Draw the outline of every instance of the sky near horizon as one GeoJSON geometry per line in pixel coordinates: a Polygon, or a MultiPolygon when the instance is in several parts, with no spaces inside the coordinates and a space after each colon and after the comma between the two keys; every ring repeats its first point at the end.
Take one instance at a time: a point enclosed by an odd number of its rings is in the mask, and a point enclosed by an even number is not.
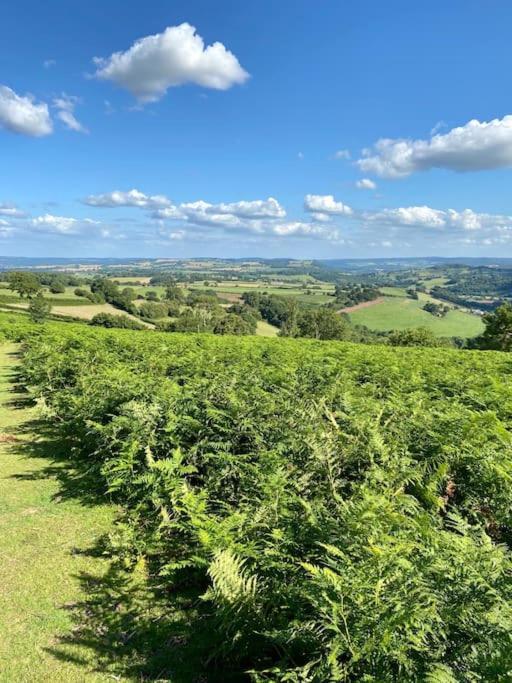
{"type": "Polygon", "coordinates": [[[0,256],[90,257],[268,257],[335,258],[410,256],[512,256],[512,101],[510,96],[512,4],[506,0],[419,0],[287,0],[244,3],[239,0],[171,0],[122,1],[19,0],[3,6],[0,33],[0,256]]]}

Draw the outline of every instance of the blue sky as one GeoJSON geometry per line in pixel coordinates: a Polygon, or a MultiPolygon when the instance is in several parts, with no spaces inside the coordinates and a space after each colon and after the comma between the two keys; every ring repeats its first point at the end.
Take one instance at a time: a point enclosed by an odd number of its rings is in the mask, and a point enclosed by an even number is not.
{"type": "Polygon", "coordinates": [[[49,256],[244,256],[337,257],[455,255],[512,256],[512,103],[510,94],[512,5],[504,0],[435,2],[310,0],[241,2],[204,0],[127,2],[111,0],[70,3],[63,0],[19,0],[3,9],[0,50],[0,252],[4,255],[49,256]]]}

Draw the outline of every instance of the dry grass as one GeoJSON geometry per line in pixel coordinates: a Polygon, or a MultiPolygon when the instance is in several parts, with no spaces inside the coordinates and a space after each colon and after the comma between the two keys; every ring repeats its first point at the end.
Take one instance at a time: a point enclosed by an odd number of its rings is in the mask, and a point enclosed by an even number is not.
{"type": "Polygon", "coordinates": [[[124,315],[150,328],[154,327],[148,323],[145,323],[134,316],[124,311],[118,309],[110,304],[106,303],[104,304],[96,304],[88,306],[56,306],[52,307],[52,314],[72,317],[83,320],[90,320],[96,315],[100,313],[106,313],[116,315],[124,315]]]}

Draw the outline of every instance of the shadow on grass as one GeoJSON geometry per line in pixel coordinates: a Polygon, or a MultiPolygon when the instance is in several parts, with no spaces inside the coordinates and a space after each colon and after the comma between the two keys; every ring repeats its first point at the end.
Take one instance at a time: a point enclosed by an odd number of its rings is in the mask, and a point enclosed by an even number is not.
{"type": "Polygon", "coordinates": [[[80,576],[83,590],[88,596],[87,600],[73,608],[72,616],[76,624],[74,631],[62,638],[57,646],[48,650],[57,658],[69,659],[73,646],[85,647],[95,652],[98,670],[125,679],[140,681],[171,681],[175,683],[241,683],[249,679],[225,670],[208,661],[216,635],[207,628],[211,622],[201,616],[198,595],[183,589],[176,594],[171,595],[158,586],[129,573],[114,562],[105,575],[100,578],[86,574],[80,576]]]}
{"type": "MultiPolygon", "coordinates": [[[[101,576],[83,572],[77,577],[86,599],[77,604],[63,607],[69,611],[74,627],[47,650],[54,658],[90,668],[91,661],[80,656],[84,649],[93,654],[94,670],[114,680],[155,681],[178,683],[244,683],[249,679],[238,671],[230,672],[217,665],[210,654],[221,645],[200,595],[205,589],[185,578],[171,592],[154,571],[146,567],[127,570],[116,550],[116,544],[107,538],[101,538],[94,547],[87,549],[75,548],[74,553],[107,559],[108,567],[101,576]]],[[[55,479],[60,486],[54,497],[56,502],[73,499],[88,507],[108,502],[107,491],[95,465],[80,456],[72,441],[46,420],[31,420],[16,428],[22,439],[11,446],[13,452],[26,458],[44,460],[43,466],[26,473],[14,475],[19,480],[55,479]],[[38,439],[24,438],[36,434],[38,439]]]]}
{"type": "Polygon", "coordinates": [[[16,430],[19,435],[37,435],[38,440],[22,438],[13,449],[17,454],[30,459],[43,459],[47,464],[32,471],[14,475],[17,480],[33,480],[53,478],[58,482],[59,488],[54,497],[55,501],[78,499],[82,505],[90,506],[109,502],[104,482],[98,473],[96,465],[83,458],[78,457],[72,441],[62,436],[56,428],[44,420],[35,419],[26,422],[16,430]]]}

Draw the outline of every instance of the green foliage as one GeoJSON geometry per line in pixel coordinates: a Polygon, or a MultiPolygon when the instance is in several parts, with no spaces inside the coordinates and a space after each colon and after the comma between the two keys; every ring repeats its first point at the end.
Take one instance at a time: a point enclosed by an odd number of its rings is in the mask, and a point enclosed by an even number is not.
{"type": "Polygon", "coordinates": [[[38,291],[35,297],[31,299],[28,308],[28,312],[31,320],[37,323],[41,323],[44,322],[51,312],[51,303],[45,299],[41,291],[38,291]]]}
{"type": "Polygon", "coordinates": [[[58,294],[65,293],[66,289],[66,282],[63,278],[56,276],[50,281],[49,288],[50,292],[54,294],[58,294]]]}
{"type": "Polygon", "coordinates": [[[89,324],[95,326],[100,326],[108,328],[119,328],[135,330],[140,330],[145,329],[143,325],[137,321],[125,315],[118,315],[107,313],[99,313],[94,315],[89,324]]]}
{"type": "Polygon", "coordinates": [[[362,285],[353,285],[337,284],[335,288],[335,293],[336,303],[344,308],[356,305],[367,301],[371,301],[378,298],[381,294],[377,288],[373,287],[369,287],[362,285]]]}
{"type": "Polygon", "coordinates": [[[347,320],[331,309],[325,308],[317,308],[304,311],[298,316],[296,326],[297,332],[292,336],[309,337],[314,339],[329,340],[344,340],[352,338],[352,332],[349,324],[347,320]]]}
{"type": "Polygon", "coordinates": [[[147,301],[138,307],[138,311],[141,316],[145,318],[154,319],[162,318],[168,315],[168,306],[164,303],[159,303],[151,301],[147,301]]]}
{"type": "Polygon", "coordinates": [[[118,308],[126,311],[132,314],[136,314],[137,310],[133,303],[136,294],[132,288],[127,287],[122,290],[110,279],[103,277],[96,277],[91,283],[91,287],[92,298],[96,298],[101,301],[105,301],[118,308]]]}
{"type": "Polygon", "coordinates": [[[172,301],[178,303],[183,303],[184,299],[183,289],[179,288],[175,283],[171,283],[166,286],[165,294],[164,298],[169,301],[172,301]]]}
{"type": "Polygon", "coordinates": [[[439,317],[444,317],[450,310],[450,308],[444,304],[440,303],[436,303],[432,301],[427,301],[422,308],[427,312],[434,316],[439,317]]]}
{"type": "Polygon", "coordinates": [[[26,271],[14,271],[7,274],[10,289],[18,293],[20,297],[31,297],[39,291],[41,287],[39,280],[34,273],[26,271]]]}
{"type": "Polygon", "coordinates": [[[112,331],[51,324],[36,334],[21,325],[19,331],[5,324],[7,336],[25,335],[24,373],[33,390],[45,403],[74,450],[127,512],[114,544],[121,563],[134,574],[143,565],[145,580],[167,596],[170,612],[177,595],[185,595],[190,631],[208,633],[201,655],[206,674],[215,665],[228,680],[244,680],[244,671],[255,682],[323,683],[327,681],[390,683],[509,681],[512,677],[512,511],[511,367],[507,355],[445,349],[412,349],[307,340],[245,338],[112,331]]]}
{"type": "Polygon", "coordinates": [[[450,346],[450,341],[437,337],[431,329],[421,327],[402,330],[396,330],[390,333],[388,337],[388,341],[391,346],[433,347],[450,346]]]}
{"type": "Polygon", "coordinates": [[[245,319],[241,316],[234,313],[228,313],[228,314],[220,318],[215,325],[213,329],[214,334],[246,335],[251,334],[255,334],[257,322],[256,319],[249,320],[245,319]]]}
{"type": "Polygon", "coordinates": [[[500,306],[492,313],[488,313],[483,316],[483,320],[485,325],[485,331],[477,341],[479,348],[506,351],[512,351],[512,304],[506,303],[500,306]]]}

